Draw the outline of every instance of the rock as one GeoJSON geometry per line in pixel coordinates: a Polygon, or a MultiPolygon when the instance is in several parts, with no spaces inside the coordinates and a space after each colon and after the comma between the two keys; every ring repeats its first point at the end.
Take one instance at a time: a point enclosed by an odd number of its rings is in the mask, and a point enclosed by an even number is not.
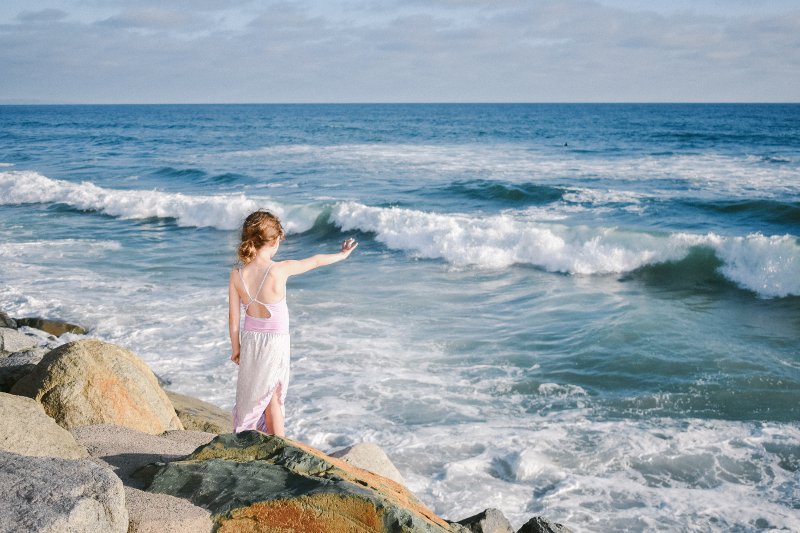
{"type": "Polygon", "coordinates": [[[170,494],[187,499],[209,510],[218,533],[261,531],[343,532],[385,532],[452,533],[455,529],[419,502],[412,494],[399,484],[326,455],[315,449],[291,440],[254,431],[247,431],[236,434],[224,434],[192,453],[188,458],[163,465],[152,465],[137,472],[136,476],[149,481],[148,492],[170,494]]]}
{"type": "Polygon", "coordinates": [[[95,340],[81,340],[65,344],[49,352],[30,374],[20,379],[12,388],[12,393],[32,397],[42,404],[46,413],[67,429],[88,425],[107,423],[127,427],[154,434],[183,427],[164,391],[160,388],[154,375],[147,365],[131,352],[115,345],[95,340]]]}
{"type": "Polygon", "coordinates": [[[214,405],[189,396],[169,391],[165,391],[185,429],[219,434],[232,432],[232,418],[230,413],[214,405]]]}
{"type": "Polygon", "coordinates": [[[406,484],[401,474],[381,448],[377,445],[373,443],[360,443],[332,453],[329,456],[341,459],[359,468],[364,469],[392,480],[402,485],[406,484]]]}
{"type": "Polygon", "coordinates": [[[469,532],[476,533],[514,533],[513,527],[503,513],[497,509],[491,508],[473,516],[457,522],[466,527],[469,532]]]}
{"type": "Polygon", "coordinates": [[[14,329],[4,327],[0,329],[0,357],[8,355],[12,353],[25,351],[38,346],[38,341],[34,338],[14,329]]]}
{"type": "Polygon", "coordinates": [[[36,364],[31,362],[31,358],[23,357],[6,357],[0,359],[0,392],[9,392],[15,383],[20,379],[31,372],[35,368],[36,364]]]}
{"type": "Polygon", "coordinates": [[[153,374],[155,375],[159,385],[163,388],[172,385],[172,381],[167,378],[165,378],[158,374],[153,374]]]}
{"type": "Polygon", "coordinates": [[[218,435],[208,432],[202,432],[194,430],[175,430],[165,432],[160,436],[166,439],[178,441],[182,445],[194,450],[209,443],[209,442],[218,435]]]}
{"type": "Polygon", "coordinates": [[[16,531],[29,533],[44,532],[94,532],[125,533],[128,529],[128,515],[125,507],[123,483],[109,470],[88,459],[76,460],[47,457],[33,457],[0,451],[0,530],[9,532],[16,531]]]}
{"type": "Polygon", "coordinates": [[[59,320],[55,320],[40,318],[16,318],[17,327],[21,327],[25,326],[37,329],[48,333],[57,337],[65,333],[69,333],[85,335],[87,331],[83,327],[59,320]]]}
{"type": "Polygon", "coordinates": [[[4,393],[0,393],[0,450],[28,456],[48,456],[69,459],[85,458],[89,455],[84,447],[77,443],[71,434],[60,426],[51,418],[47,416],[40,405],[35,401],[29,398],[4,393]]]}
{"type": "Polygon", "coordinates": [[[210,513],[186,500],[163,494],[156,494],[142,491],[142,482],[131,477],[132,472],[144,465],[153,462],[163,462],[183,458],[201,445],[208,443],[216,435],[192,431],[171,431],[160,437],[124,427],[109,425],[95,425],[75,428],[71,431],[79,443],[84,445],[93,458],[109,466],[125,485],[125,502],[128,512],[130,524],[129,533],[161,533],[210,532],[212,527],[210,513]]]}
{"type": "Polygon", "coordinates": [[[544,518],[538,516],[532,518],[519,529],[517,533],[572,533],[570,529],[561,524],[555,523],[544,518]]]}
{"type": "Polygon", "coordinates": [[[5,357],[0,357],[0,392],[9,392],[15,383],[20,379],[31,372],[37,364],[49,350],[45,348],[37,348],[21,352],[17,352],[5,357]]]}
{"type": "Polygon", "coordinates": [[[125,484],[138,488],[143,488],[143,484],[131,477],[132,472],[149,463],[170,461],[184,458],[200,446],[211,441],[217,435],[192,431],[171,431],[162,436],[154,435],[133,429],[109,424],[75,427],[70,431],[78,443],[85,447],[91,457],[104,461],[125,484]]]}
{"type": "Polygon", "coordinates": [[[0,328],[10,328],[15,329],[17,328],[16,321],[3,311],[0,311],[0,328]]]}
{"type": "Polygon", "coordinates": [[[211,533],[213,526],[209,511],[195,505],[184,499],[164,494],[155,494],[131,487],[125,487],[125,501],[129,516],[129,524],[128,533],[211,533]]]}

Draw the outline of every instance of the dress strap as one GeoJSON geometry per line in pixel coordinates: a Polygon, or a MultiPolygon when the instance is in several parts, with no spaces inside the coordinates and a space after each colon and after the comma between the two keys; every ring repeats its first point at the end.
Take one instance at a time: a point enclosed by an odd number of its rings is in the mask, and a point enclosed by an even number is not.
{"type": "MultiPolygon", "coordinates": [[[[250,301],[245,305],[245,310],[254,302],[266,305],[259,301],[252,295],[248,289],[242,273],[242,268],[238,268],[239,274],[246,293],[250,301]]],[[[266,270],[259,285],[254,294],[257,297],[274,263],[274,260],[266,270]]]]}
{"type": "MultiPolygon", "coordinates": [[[[266,270],[264,275],[258,287],[255,292],[255,296],[257,297],[271,269],[274,264],[274,262],[272,262],[266,270]]],[[[255,298],[251,297],[251,301],[255,300],[255,298]]]]}
{"type": "Polygon", "coordinates": [[[242,273],[242,268],[240,268],[236,270],[238,270],[242,284],[249,299],[252,301],[252,297],[248,289],[242,273]]]}

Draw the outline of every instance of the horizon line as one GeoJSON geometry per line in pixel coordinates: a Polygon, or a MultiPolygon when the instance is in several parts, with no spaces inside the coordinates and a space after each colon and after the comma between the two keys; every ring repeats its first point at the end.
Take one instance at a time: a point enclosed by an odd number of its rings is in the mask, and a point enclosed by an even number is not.
{"type": "Polygon", "coordinates": [[[651,101],[506,101],[411,101],[407,102],[397,101],[384,101],[378,102],[364,101],[342,102],[197,102],[55,102],[0,100],[0,106],[164,106],[239,105],[245,106],[260,105],[295,105],[299,106],[324,105],[631,105],[635,104],[644,105],[791,105],[800,104],[800,101],[651,101]]]}

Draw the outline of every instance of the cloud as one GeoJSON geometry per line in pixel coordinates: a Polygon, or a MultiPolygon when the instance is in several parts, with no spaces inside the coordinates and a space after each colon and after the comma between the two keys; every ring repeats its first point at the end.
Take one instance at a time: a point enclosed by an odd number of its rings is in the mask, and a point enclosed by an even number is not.
{"type": "Polygon", "coordinates": [[[322,8],[296,2],[232,9],[233,2],[205,0],[202,11],[160,6],[149,0],[124,9],[94,22],[70,22],[66,15],[49,19],[60,23],[41,28],[36,17],[18,17],[19,23],[0,27],[0,70],[7,74],[0,79],[0,98],[36,98],[45,100],[162,102],[361,101],[797,101],[800,97],[800,11],[789,11],[768,16],[637,11],[586,0],[540,1],[505,0],[494,3],[448,0],[411,3],[392,0],[364,3],[348,2],[322,8]]]}
{"type": "Polygon", "coordinates": [[[49,8],[38,11],[22,11],[17,16],[17,20],[24,23],[30,23],[53,22],[62,20],[68,16],[68,14],[62,10],[49,8]]]}
{"type": "Polygon", "coordinates": [[[158,31],[172,31],[184,29],[203,29],[209,25],[209,21],[202,18],[191,12],[168,9],[149,8],[126,11],[96,22],[97,25],[120,29],[144,29],[158,31]]]}

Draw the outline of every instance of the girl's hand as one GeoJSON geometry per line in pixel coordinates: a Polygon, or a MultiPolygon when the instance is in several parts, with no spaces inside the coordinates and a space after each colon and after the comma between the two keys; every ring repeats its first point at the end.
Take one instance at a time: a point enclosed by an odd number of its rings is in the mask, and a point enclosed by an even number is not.
{"type": "Polygon", "coordinates": [[[240,354],[237,352],[232,353],[232,354],[230,359],[236,364],[238,365],[239,364],[239,360],[240,354]]]}
{"type": "Polygon", "coordinates": [[[341,253],[345,254],[345,257],[349,256],[352,251],[359,245],[353,238],[350,238],[342,242],[341,253]]]}

